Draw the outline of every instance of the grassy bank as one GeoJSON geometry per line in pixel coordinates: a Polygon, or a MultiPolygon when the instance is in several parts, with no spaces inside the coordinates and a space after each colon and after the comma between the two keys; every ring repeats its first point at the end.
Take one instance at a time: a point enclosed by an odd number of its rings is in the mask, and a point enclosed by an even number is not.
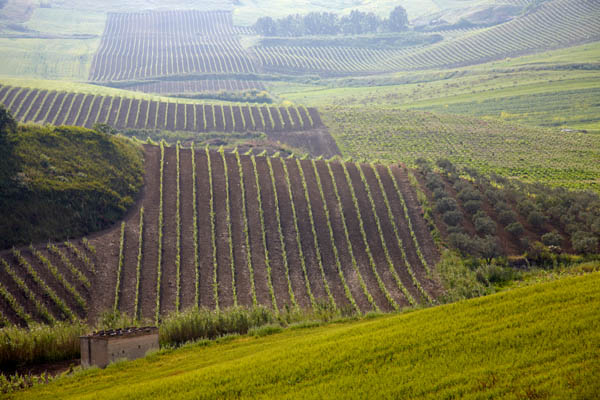
{"type": "Polygon", "coordinates": [[[410,313],[309,329],[293,329],[267,337],[245,337],[212,344],[202,343],[174,351],[168,351],[129,363],[118,363],[102,371],[92,369],[25,392],[13,394],[11,398],[106,398],[259,398],[365,398],[376,394],[381,398],[592,398],[600,389],[600,362],[597,351],[600,340],[600,321],[598,317],[600,273],[585,276],[569,278],[485,297],[410,313]]]}
{"type": "Polygon", "coordinates": [[[57,240],[84,235],[102,229],[119,220],[133,203],[143,183],[143,156],[141,148],[128,139],[81,128],[23,125],[2,134],[8,144],[2,149],[6,164],[0,178],[0,188],[2,196],[0,200],[0,218],[3,222],[0,227],[0,250],[15,245],[52,239],[57,240]]]}

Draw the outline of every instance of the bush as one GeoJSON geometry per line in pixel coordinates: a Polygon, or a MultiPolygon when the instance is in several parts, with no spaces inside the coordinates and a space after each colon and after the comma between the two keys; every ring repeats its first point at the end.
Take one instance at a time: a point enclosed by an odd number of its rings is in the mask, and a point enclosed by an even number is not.
{"type": "Polygon", "coordinates": [[[511,210],[504,210],[506,211],[501,211],[498,215],[498,219],[502,225],[507,226],[516,222],[517,220],[517,215],[511,210]]]}
{"type": "Polygon", "coordinates": [[[448,240],[451,246],[460,252],[464,256],[472,253],[476,246],[471,236],[467,234],[463,233],[453,233],[448,235],[448,240]]]}
{"type": "Polygon", "coordinates": [[[451,198],[447,197],[439,200],[435,202],[435,208],[438,213],[443,214],[447,212],[448,211],[454,211],[458,209],[458,206],[455,200],[451,198]]]}
{"type": "Polygon", "coordinates": [[[496,257],[502,255],[502,251],[500,246],[496,237],[488,235],[483,238],[474,238],[474,242],[475,248],[474,255],[484,259],[489,263],[496,257]]]}
{"type": "Polygon", "coordinates": [[[459,224],[462,220],[463,216],[461,212],[453,210],[454,211],[448,211],[444,213],[442,217],[445,223],[450,226],[455,226],[459,224]]]}
{"type": "Polygon", "coordinates": [[[479,200],[470,200],[466,202],[465,202],[463,206],[465,210],[466,211],[470,214],[474,214],[481,209],[483,203],[479,200]]]}
{"type": "Polygon", "coordinates": [[[580,231],[573,234],[571,238],[573,248],[577,253],[584,254],[592,254],[598,252],[598,239],[591,234],[587,232],[580,231]]]}
{"type": "Polygon", "coordinates": [[[523,225],[519,222],[512,222],[514,223],[510,223],[506,228],[507,232],[516,237],[520,236],[524,233],[524,229],[523,225]]]}
{"type": "Polygon", "coordinates": [[[458,193],[457,197],[460,201],[465,202],[472,201],[470,200],[475,200],[480,201],[481,199],[481,193],[471,188],[465,188],[458,193]]]}
{"type": "Polygon", "coordinates": [[[496,229],[496,224],[491,218],[486,215],[482,215],[481,211],[474,215],[473,222],[476,230],[479,234],[488,235],[495,233],[496,229]]]}
{"type": "Polygon", "coordinates": [[[542,213],[536,210],[532,210],[529,214],[527,218],[528,223],[535,229],[541,229],[544,224],[545,224],[547,219],[546,218],[542,213]]]}
{"type": "Polygon", "coordinates": [[[5,327],[0,330],[0,369],[13,368],[17,366],[35,363],[44,363],[78,358],[80,351],[79,336],[85,333],[86,328],[84,324],[80,322],[72,323],[60,322],[52,326],[35,324],[26,329],[13,326],[5,327]]]}
{"type": "Polygon", "coordinates": [[[547,246],[560,246],[562,242],[562,239],[561,235],[556,232],[550,232],[541,236],[542,243],[547,246]]]}

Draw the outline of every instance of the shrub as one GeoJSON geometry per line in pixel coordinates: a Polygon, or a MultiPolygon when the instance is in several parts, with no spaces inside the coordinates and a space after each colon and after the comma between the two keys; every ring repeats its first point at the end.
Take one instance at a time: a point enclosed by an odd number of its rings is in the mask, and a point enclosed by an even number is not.
{"type": "Polygon", "coordinates": [[[467,202],[471,200],[481,200],[481,194],[477,191],[471,188],[464,188],[458,193],[457,197],[460,201],[465,202],[467,202]]]}
{"type": "Polygon", "coordinates": [[[458,225],[461,221],[463,216],[461,212],[453,210],[452,211],[448,211],[444,213],[442,217],[445,223],[449,225],[450,226],[454,226],[458,225]]]}
{"type": "Polygon", "coordinates": [[[576,253],[589,254],[596,253],[598,250],[598,239],[591,234],[587,232],[580,231],[573,234],[571,239],[573,247],[576,253]]]}
{"type": "Polygon", "coordinates": [[[542,213],[536,210],[532,210],[528,215],[527,220],[530,225],[536,229],[540,229],[543,226],[547,219],[546,218],[542,213]]]}
{"type": "Polygon", "coordinates": [[[562,242],[562,238],[561,235],[556,232],[550,232],[543,235],[542,235],[541,239],[543,244],[547,246],[560,246],[562,242]]]}
{"type": "Polygon", "coordinates": [[[453,233],[448,236],[449,242],[451,246],[459,251],[463,256],[468,254],[472,254],[476,246],[475,245],[473,239],[470,235],[463,233],[453,233]]]}
{"type": "Polygon", "coordinates": [[[465,202],[463,206],[465,210],[466,211],[470,214],[473,214],[480,210],[482,206],[482,202],[479,200],[470,200],[466,202],[465,202]]]}
{"type": "Polygon", "coordinates": [[[458,209],[458,206],[455,200],[447,197],[448,198],[443,198],[436,202],[435,208],[438,213],[443,214],[447,212],[448,211],[453,211],[458,209]]]}
{"type": "Polygon", "coordinates": [[[524,229],[523,225],[519,222],[512,222],[514,223],[510,223],[506,228],[507,232],[516,237],[517,237],[524,233],[524,229]]]}
{"type": "Polygon", "coordinates": [[[479,234],[488,235],[495,233],[496,229],[496,224],[490,217],[486,215],[482,215],[481,211],[474,215],[475,216],[473,220],[474,225],[476,230],[479,234]]]}
{"type": "Polygon", "coordinates": [[[501,211],[498,215],[498,219],[502,225],[507,226],[516,222],[517,220],[517,215],[511,210],[503,210],[505,211],[501,211]]]}

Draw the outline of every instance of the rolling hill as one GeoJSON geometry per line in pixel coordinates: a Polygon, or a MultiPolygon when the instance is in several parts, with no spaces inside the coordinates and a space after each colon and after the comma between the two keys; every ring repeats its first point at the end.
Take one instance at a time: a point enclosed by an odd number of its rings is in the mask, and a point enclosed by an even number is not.
{"type": "Polygon", "coordinates": [[[600,342],[600,328],[598,316],[600,273],[584,276],[567,278],[472,300],[410,313],[308,329],[300,327],[267,337],[232,337],[217,343],[192,345],[175,351],[165,351],[134,362],[118,363],[104,370],[89,370],[8,397],[14,399],[79,398],[132,399],[156,397],[177,399],[208,398],[361,398],[378,397],[428,399],[451,398],[477,399],[482,398],[559,398],[592,399],[600,392],[600,367],[597,349],[600,342]]]}

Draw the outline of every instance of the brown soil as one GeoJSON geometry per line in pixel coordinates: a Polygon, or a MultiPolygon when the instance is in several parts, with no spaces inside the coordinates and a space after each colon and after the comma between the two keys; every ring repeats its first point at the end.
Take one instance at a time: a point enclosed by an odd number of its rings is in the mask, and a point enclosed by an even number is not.
{"type": "Polygon", "coordinates": [[[214,309],[215,305],[213,294],[212,282],[213,276],[213,262],[212,257],[210,211],[209,200],[210,196],[209,187],[209,177],[206,153],[200,149],[196,154],[197,200],[198,226],[198,237],[200,270],[199,275],[199,306],[214,309]]]}
{"type": "Polygon", "coordinates": [[[23,98],[22,102],[25,103],[20,109],[18,113],[14,114],[14,116],[15,120],[20,121],[22,118],[24,113],[26,112],[29,105],[35,96],[38,92],[38,90],[33,89],[35,90],[30,90],[26,92],[26,96],[23,98]]]}
{"type": "Polygon", "coordinates": [[[206,127],[205,131],[214,131],[216,128],[216,120],[215,122],[216,114],[216,108],[213,106],[205,105],[204,107],[204,111],[206,118],[206,127]],[[213,115],[213,109],[215,109],[215,113],[213,115]]]}
{"type": "Polygon", "coordinates": [[[323,304],[328,302],[327,296],[320,273],[315,249],[313,244],[313,240],[308,209],[305,198],[304,190],[300,174],[295,160],[287,160],[286,163],[290,177],[290,181],[292,188],[292,195],[296,210],[297,215],[297,219],[302,249],[305,261],[309,283],[314,297],[323,304]]]}
{"type": "Polygon", "coordinates": [[[75,94],[73,93],[68,93],[66,97],[63,105],[58,111],[58,117],[57,117],[55,122],[57,125],[61,125],[65,119],[70,104],[75,96],[75,94]]]}
{"type": "MultiPolygon", "coordinates": [[[[169,103],[168,106],[168,110],[165,116],[165,125],[167,130],[172,131],[176,130],[175,127],[176,129],[175,122],[176,124],[175,118],[177,115],[177,118],[181,117],[181,122],[177,121],[177,125],[183,123],[183,118],[184,118],[183,114],[179,115],[177,113],[177,107],[176,103],[169,103]]],[[[165,107],[166,109],[166,104],[165,107]]]]}
{"type": "Polygon", "coordinates": [[[267,272],[266,270],[261,227],[257,196],[257,188],[255,182],[255,176],[250,157],[241,157],[246,192],[247,212],[249,231],[251,253],[254,275],[256,295],[258,303],[268,306],[272,306],[271,298],[268,286],[267,272]]]}
{"type": "MultiPolygon", "coordinates": [[[[146,118],[148,114],[149,108],[150,105],[148,101],[144,100],[141,103],[139,112],[139,116],[134,115],[130,122],[131,124],[135,124],[136,122],[136,117],[137,119],[137,125],[135,125],[135,128],[145,128],[146,118]]],[[[132,110],[134,110],[134,108],[132,105],[132,110]]],[[[134,100],[137,102],[140,100],[134,100]]],[[[134,105],[136,105],[135,102],[134,105]]]]}
{"type": "Polygon", "coordinates": [[[117,118],[119,112],[119,108],[121,104],[121,98],[113,97],[112,99],[111,97],[112,103],[110,106],[110,110],[108,112],[109,116],[108,114],[107,124],[111,125],[112,126],[116,126],[117,118]]]}
{"type": "Polygon", "coordinates": [[[48,115],[45,122],[51,122],[56,116],[60,109],[61,104],[66,95],[66,93],[59,93],[56,98],[56,100],[52,106],[48,115]]]}
{"type": "Polygon", "coordinates": [[[225,126],[223,124],[223,107],[219,105],[215,105],[214,107],[213,105],[215,112],[215,119],[214,124],[215,122],[215,128],[213,128],[217,131],[223,131],[225,130],[225,126]]]}
{"type": "Polygon", "coordinates": [[[226,204],[226,186],[224,166],[221,154],[212,151],[211,158],[213,181],[214,209],[216,214],[215,221],[217,252],[217,271],[219,306],[222,308],[232,307],[234,303],[233,296],[231,263],[229,252],[229,247],[228,218],[226,204]]]}
{"type": "Polygon", "coordinates": [[[373,309],[362,289],[359,282],[358,275],[352,265],[352,256],[348,248],[348,243],[343,226],[342,220],[343,216],[342,211],[335,195],[335,191],[332,180],[327,167],[323,162],[317,162],[318,170],[330,215],[335,244],[337,248],[344,277],[354,299],[362,312],[367,312],[373,309]]]}
{"type": "MultiPolygon", "coordinates": [[[[133,111],[130,110],[136,111],[136,109],[130,109],[130,105],[132,101],[132,100],[127,98],[123,98],[121,105],[121,107],[117,117],[118,118],[116,122],[115,121],[115,126],[122,128],[125,128],[128,115],[133,111]]],[[[135,114],[134,117],[135,119],[135,114]]]]}
{"type": "Polygon", "coordinates": [[[235,279],[238,305],[252,306],[252,299],[250,281],[250,276],[247,263],[247,252],[251,249],[246,249],[245,244],[244,223],[242,209],[242,188],[240,181],[239,169],[235,155],[231,154],[226,154],[226,158],[228,170],[231,208],[231,218],[233,247],[235,264],[235,279]]]}
{"type": "Polygon", "coordinates": [[[175,263],[177,251],[176,250],[176,221],[177,181],[177,173],[176,150],[174,147],[165,148],[164,180],[163,193],[163,212],[164,222],[162,252],[161,280],[160,295],[160,311],[162,316],[175,310],[177,286],[177,272],[175,263]]]}
{"type": "MultiPolygon", "coordinates": [[[[32,106],[28,113],[24,117],[23,121],[28,122],[28,121],[32,121],[35,116],[40,109],[42,105],[42,102],[48,91],[47,90],[43,90],[40,94],[35,102],[32,106]]],[[[0,96],[1,98],[1,93],[0,96]]]]}
{"type": "MultiPolygon", "coordinates": [[[[158,117],[155,128],[158,129],[165,129],[167,126],[167,103],[161,102],[158,103],[157,112],[158,117]]],[[[152,117],[156,114],[150,113],[150,116],[152,117]]],[[[173,107],[169,107],[169,111],[171,108],[173,107]]]]}
{"type": "Polygon", "coordinates": [[[180,204],[181,226],[181,308],[185,309],[195,305],[195,290],[196,272],[194,260],[195,255],[194,250],[194,229],[193,220],[194,216],[193,207],[193,186],[196,183],[193,181],[192,170],[191,151],[183,148],[180,152],[180,183],[181,194],[180,204]]]}
{"type": "MultiPolygon", "coordinates": [[[[34,114],[34,118],[37,115],[38,119],[32,122],[40,123],[44,122],[43,119],[47,112],[48,112],[49,108],[52,103],[53,99],[56,97],[57,93],[53,91],[48,96],[41,106],[38,114],[34,114]]],[[[5,101],[6,104],[9,101],[5,101]]]]}
{"type": "Polygon", "coordinates": [[[266,130],[265,124],[264,126],[261,116],[262,115],[261,111],[261,108],[257,106],[258,107],[251,107],[250,110],[254,119],[254,121],[256,125],[255,130],[259,131],[263,131],[266,130]]]}
{"type": "Polygon", "coordinates": [[[423,218],[423,213],[417,199],[417,196],[409,181],[405,170],[395,167],[391,167],[394,176],[390,175],[388,169],[383,166],[379,166],[378,171],[384,186],[393,215],[410,264],[419,281],[427,292],[435,294],[440,290],[439,286],[437,282],[428,277],[425,268],[420,261],[416,252],[416,248],[409,230],[410,229],[404,215],[404,211],[392,180],[395,179],[400,189],[408,209],[408,213],[413,230],[424,258],[428,265],[433,267],[437,262],[439,258],[439,254],[430,232],[423,218]]]}
{"type": "MultiPolygon", "coordinates": [[[[100,108],[100,104],[102,100],[102,96],[95,96],[91,105],[91,108],[89,116],[85,122],[84,123],[86,128],[91,128],[94,124],[98,115],[100,108]]],[[[82,110],[82,114],[86,114],[85,111],[82,110]]]]}
{"type": "MultiPolygon", "coordinates": [[[[370,263],[362,235],[359,228],[359,220],[351,194],[350,188],[341,164],[337,163],[332,163],[332,168],[342,203],[342,208],[345,216],[351,242],[359,269],[370,293],[378,307],[383,310],[391,310],[391,306],[380,289],[370,263]]],[[[375,251],[371,247],[371,251],[375,257],[375,251]]],[[[387,268],[387,263],[382,266],[387,268]]],[[[356,192],[356,184],[353,185],[356,192]]],[[[360,211],[364,213],[364,208],[360,211]]]]}
{"type": "MultiPolygon", "coordinates": [[[[155,116],[157,115],[158,111],[158,103],[154,101],[150,101],[149,104],[147,113],[148,117],[147,125],[144,126],[144,128],[151,129],[159,129],[159,126],[155,126],[157,125],[155,116]]],[[[140,120],[143,125],[145,120],[141,120],[141,115],[140,116],[140,120]]],[[[158,118],[158,123],[160,126],[160,118],[158,118]]]]}
{"type": "Polygon", "coordinates": [[[260,187],[262,202],[264,213],[264,222],[266,231],[267,245],[271,270],[271,275],[276,297],[278,307],[281,308],[287,305],[291,305],[291,297],[289,293],[287,278],[285,272],[282,250],[278,230],[278,225],[276,217],[276,206],[270,174],[267,162],[265,157],[257,157],[256,162],[259,175],[260,187]]]}
{"type": "Polygon", "coordinates": [[[335,141],[331,136],[326,128],[319,128],[310,130],[300,131],[278,132],[270,131],[267,135],[270,140],[277,141],[302,150],[308,152],[311,156],[316,157],[323,155],[324,157],[329,158],[341,154],[335,141]]]}
{"type": "Polygon", "coordinates": [[[192,131],[196,131],[199,130],[195,127],[194,123],[197,117],[196,118],[195,112],[195,108],[193,104],[188,104],[186,105],[185,106],[185,112],[187,116],[186,124],[184,128],[186,130],[192,131]]]}
{"type": "Polygon", "coordinates": [[[317,109],[315,108],[308,108],[308,111],[313,121],[313,124],[315,128],[316,128],[324,126],[319,113],[317,109]]]}
{"type": "Polygon", "coordinates": [[[300,307],[306,309],[311,307],[310,300],[306,289],[303,272],[300,262],[300,256],[296,239],[297,235],[293,218],[292,206],[290,201],[287,183],[285,179],[282,163],[284,159],[272,159],[272,165],[276,182],[282,229],[284,238],[287,256],[289,273],[293,291],[297,302],[300,307]]]}
{"type": "MultiPolygon", "coordinates": [[[[225,124],[224,131],[228,132],[232,132],[234,131],[233,126],[233,119],[231,113],[231,107],[229,106],[222,106],[222,110],[224,114],[225,118],[225,124]]],[[[237,130],[237,125],[236,128],[237,130]]]]}
{"type": "Polygon", "coordinates": [[[344,289],[336,268],[335,260],[329,235],[326,217],[323,204],[317,184],[311,161],[306,160],[301,162],[304,173],[306,178],[313,215],[322,259],[327,281],[337,304],[339,308],[346,308],[351,307],[345,296],[344,289]]]}

